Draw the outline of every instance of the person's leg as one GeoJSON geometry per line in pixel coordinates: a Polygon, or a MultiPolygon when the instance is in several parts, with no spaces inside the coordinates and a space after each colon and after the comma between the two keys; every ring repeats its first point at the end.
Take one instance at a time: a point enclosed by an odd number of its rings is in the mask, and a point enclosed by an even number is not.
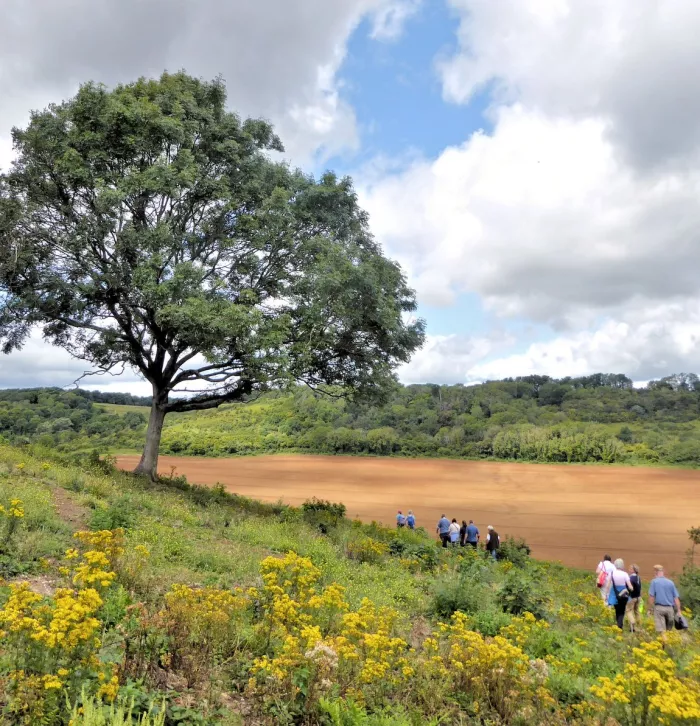
{"type": "Polygon", "coordinates": [[[448,547],[448,543],[449,535],[445,534],[443,534],[444,535],[441,535],[443,549],[448,547]]]}
{"type": "Polygon", "coordinates": [[[671,606],[667,606],[665,611],[666,625],[666,630],[670,631],[674,630],[675,626],[675,609],[671,606]]]}
{"type": "Polygon", "coordinates": [[[627,603],[628,602],[626,598],[619,598],[615,606],[616,621],[617,627],[621,630],[623,630],[625,611],[626,611],[627,603]]]}
{"type": "Polygon", "coordinates": [[[497,550],[492,550],[491,553],[492,558],[494,561],[497,560],[497,550]]]}
{"type": "Polygon", "coordinates": [[[636,616],[635,611],[638,606],[638,598],[630,598],[627,603],[626,612],[631,633],[635,631],[636,621],[636,616]]]}

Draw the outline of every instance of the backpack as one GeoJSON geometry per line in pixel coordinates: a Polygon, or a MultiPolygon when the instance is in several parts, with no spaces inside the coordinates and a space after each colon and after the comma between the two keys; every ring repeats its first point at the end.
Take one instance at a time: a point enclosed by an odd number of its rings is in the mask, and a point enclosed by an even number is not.
{"type": "Polygon", "coordinates": [[[603,568],[599,574],[597,578],[596,584],[598,588],[604,587],[607,581],[608,575],[607,571],[603,568]]]}

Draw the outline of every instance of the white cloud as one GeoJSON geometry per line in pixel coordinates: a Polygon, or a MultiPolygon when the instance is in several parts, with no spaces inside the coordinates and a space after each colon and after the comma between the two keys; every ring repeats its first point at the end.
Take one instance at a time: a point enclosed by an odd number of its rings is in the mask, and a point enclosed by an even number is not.
{"type": "MultiPolygon", "coordinates": [[[[70,356],[66,351],[44,342],[39,332],[34,332],[21,350],[9,355],[0,355],[0,388],[21,388],[43,386],[69,387],[89,369],[89,365],[70,356]]],[[[134,393],[145,385],[150,389],[150,385],[144,383],[133,373],[127,370],[118,379],[110,375],[85,377],[80,383],[80,387],[118,390],[134,393]]]]}
{"type": "Polygon", "coordinates": [[[492,136],[477,132],[461,146],[446,149],[435,161],[418,161],[402,172],[388,174],[362,190],[362,198],[371,215],[373,228],[384,245],[406,265],[424,303],[449,305],[459,292],[477,292],[490,309],[503,316],[524,316],[554,325],[580,324],[605,311],[638,304],[640,300],[659,300],[697,295],[699,281],[694,271],[700,263],[700,168],[638,176],[617,158],[601,121],[553,119],[518,105],[500,108],[492,136]]]}
{"type": "Polygon", "coordinates": [[[94,80],[111,84],[180,69],[208,78],[221,74],[227,83],[230,105],[244,115],[262,116],[274,122],[291,158],[302,164],[358,145],[354,110],[340,98],[336,74],[343,60],[349,36],[363,18],[369,18],[378,38],[399,32],[415,0],[261,0],[251,3],[218,0],[53,0],[5,0],[0,31],[0,164],[7,161],[9,126],[25,124],[29,110],[70,97],[81,81],[94,80]]]}
{"type": "Polygon", "coordinates": [[[376,39],[383,40],[394,40],[400,36],[407,21],[417,13],[424,0],[391,0],[375,13],[372,25],[371,36],[376,39]]]}
{"type": "Polygon", "coordinates": [[[700,4],[683,0],[637,0],[633,3],[612,0],[448,0],[460,18],[457,52],[439,64],[446,99],[463,103],[485,88],[492,87],[501,104],[517,100],[550,116],[574,118],[600,117],[609,121],[608,132],[629,160],[643,167],[682,161],[689,152],[696,154],[700,131],[697,119],[700,112],[700,86],[695,82],[700,55],[697,32],[700,22],[700,4]]]}
{"type": "Polygon", "coordinates": [[[508,355],[471,366],[466,371],[467,380],[499,379],[509,376],[543,374],[559,377],[584,375],[596,372],[622,372],[638,381],[662,377],[672,372],[700,371],[700,302],[683,305],[666,304],[635,311],[623,320],[607,320],[594,330],[578,332],[558,337],[551,341],[532,344],[524,353],[508,355]]]}
{"type": "Polygon", "coordinates": [[[697,345],[700,251],[700,87],[693,81],[700,57],[695,31],[700,21],[700,5],[676,0],[642,0],[633,4],[603,0],[449,0],[460,19],[457,51],[437,64],[446,100],[465,104],[481,91],[489,90],[492,132],[472,134],[463,144],[444,149],[437,158],[413,160],[402,169],[375,169],[365,180],[361,193],[379,241],[404,264],[423,304],[450,306],[459,293],[476,293],[495,317],[537,321],[559,332],[552,342],[530,344],[527,351],[469,365],[459,350],[444,350],[439,362],[427,351],[421,365],[423,370],[462,370],[467,380],[540,372],[563,376],[609,369],[648,379],[680,369],[700,368],[697,345]]]}
{"type": "Polygon", "coordinates": [[[399,377],[403,383],[421,383],[425,382],[444,383],[463,382],[467,377],[467,372],[488,356],[503,349],[514,342],[509,336],[495,334],[491,336],[475,337],[468,337],[456,334],[450,335],[428,335],[424,347],[414,355],[410,362],[399,369],[399,377]]]}

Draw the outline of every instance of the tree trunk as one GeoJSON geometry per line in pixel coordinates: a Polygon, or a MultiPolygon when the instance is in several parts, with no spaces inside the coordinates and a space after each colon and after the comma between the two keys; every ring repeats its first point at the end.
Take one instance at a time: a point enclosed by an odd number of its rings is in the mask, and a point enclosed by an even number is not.
{"type": "Polygon", "coordinates": [[[159,397],[154,396],[149,419],[146,436],[146,440],[143,453],[139,463],[133,473],[147,475],[151,481],[155,481],[157,476],[157,468],[160,444],[164,420],[166,412],[164,404],[159,401],[159,397]]]}

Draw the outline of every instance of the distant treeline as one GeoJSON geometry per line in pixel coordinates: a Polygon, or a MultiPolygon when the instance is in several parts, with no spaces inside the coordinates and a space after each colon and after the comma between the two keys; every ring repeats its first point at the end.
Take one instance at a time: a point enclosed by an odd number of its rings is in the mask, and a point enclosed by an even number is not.
{"type": "Polygon", "coordinates": [[[92,446],[102,448],[139,445],[146,420],[145,416],[139,411],[128,412],[122,416],[107,412],[93,403],[120,403],[124,405],[141,405],[142,400],[127,394],[104,393],[78,389],[68,390],[57,388],[37,388],[33,389],[10,389],[0,390],[0,435],[13,443],[41,443],[48,446],[74,449],[78,445],[92,446]]]}
{"type": "Polygon", "coordinates": [[[254,404],[206,412],[170,424],[163,435],[163,451],[197,455],[224,455],[292,450],[320,453],[491,458],[557,462],[622,461],[700,463],[700,381],[695,374],[677,374],[635,389],[630,378],[617,374],[599,374],[577,378],[553,379],[546,376],[531,376],[473,385],[421,385],[397,386],[383,405],[362,404],[316,395],[302,388],[291,394],[268,394],[254,404]]]}
{"type": "MultiPolygon", "coordinates": [[[[217,456],[294,451],[314,453],[401,456],[487,458],[555,462],[659,462],[700,465],[700,379],[694,374],[676,374],[635,389],[630,378],[619,374],[598,374],[584,377],[555,379],[545,376],[530,376],[474,385],[397,385],[381,405],[348,401],[299,388],[291,392],[271,392],[250,403],[227,406],[217,410],[168,416],[163,437],[162,453],[217,456]]],[[[144,406],[149,400],[122,394],[53,389],[0,390],[0,434],[13,441],[37,441],[67,450],[98,448],[105,451],[141,447],[147,418],[138,410],[119,414],[105,411],[94,402],[144,406]]]]}

